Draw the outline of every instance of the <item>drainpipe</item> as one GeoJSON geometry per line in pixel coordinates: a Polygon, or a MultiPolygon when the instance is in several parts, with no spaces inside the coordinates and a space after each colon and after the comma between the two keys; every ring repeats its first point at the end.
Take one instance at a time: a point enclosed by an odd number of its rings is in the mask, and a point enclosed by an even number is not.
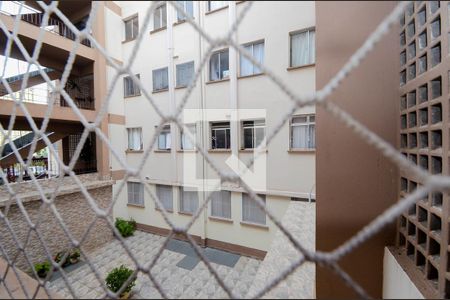
{"type": "MultiPolygon", "coordinates": [[[[166,38],[167,36],[168,58],[168,87],[169,97],[170,113],[173,114],[175,113],[176,105],[175,97],[174,70],[174,57],[173,36],[173,32],[174,14],[176,9],[168,5],[167,8],[167,31],[166,38]]],[[[174,137],[178,137],[178,129],[175,122],[170,122],[171,134],[171,154],[173,163],[173,167],[174,181],[179,183],[179,177],[177,165],[177,159],[178,139],[174,137]]]]}
{"type": "MultiPolygon", "coordinates": [[[[207,76],[207,68],[203,68],[202,72],[199,78],[200,85],[200,108],[202,112],[202,116],[201,120],[206,120],[206,115],[205,110],[206,106],[205,99],[206,88],[204,84],[206,80],[203,76],[207,76]]],[[[202,121],[200,125],[200,140],[202,148],[207,151],[209,144],[209,139],[208,126],[207,122],[202,121]]],[[[206,201],[207,197],[206,186],[206,159],[202,156],[202,187],[203,201],[206,201]]],[[[203,239],[206,243],[207,233],[207,228],[208,214],[209,204],[203,211],[203,239]]],[[[203,17],[202,8],[203,2],[197,2],[197,15],[198,25],[201,29],[203,26],[203,17]]],[[[204,53],[203,49],[204,45],[203,40],[199,32],[198,34],[198,50],[199,48],[198,64],[200,64],[204,53]]]]}
{"type": "MultiPolygon", "coordinates": [[[[238,116],[238,111],[237,82],[237,54],[235,49],[229,46],[229,88],[230,86],[229,95],[229,106],[231,111],[230,128],[230,137],[231,141],[230,145],[231,149],[231,155],[238,158],[239,154],[238,149],[239,145],[238,136],[239,138],[238,131],[239,125],[238,116]]],[[[235,1],[228,1],[229,9],[228,8],[229,29],[231,30],[232,26],[235,22],[236,18],[236,5],[235,1]]],[[[235,160],[236,164],[233,168],[238,171],[238,160],[235,160]]],[[[236,36],[236,32],[231,38],[234,40],[237,40],[236,36]]]]}

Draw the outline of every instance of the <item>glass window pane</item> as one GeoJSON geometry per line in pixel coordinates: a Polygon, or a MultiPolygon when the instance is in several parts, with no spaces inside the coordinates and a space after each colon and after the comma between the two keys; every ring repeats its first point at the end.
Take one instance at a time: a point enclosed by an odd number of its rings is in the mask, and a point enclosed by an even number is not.
{"type": "Polygon", "coordinates": [[[424,49],[427,45],[427,34],[426,29],[424,32],[419,35],[419,49],[424,49]]]}
{"type": "Polygon", "coordinates": [[[213,81],[218,80],[222,77],[220,77],[219,60],[219,53],[215,53],[211,56],[210,63],[210,80],[213,81]]]}
{"type": "Polygon", "coordinates": [[[436,20],[431,23],[431,38],[434,39],[440,36],[441,32],[440,18],[437,18],[436,20]]]}
{"type": "Polygon", "coordinates": [[[308,32],[303,32],[297,34],[291,35],[291,65],[292,67],[304,65],[308,64],[309,62],[308,43],[309,43],[308,38],[308,32]]]}
{"type": "Polygon", "coordinates": [[[221,79],[226,78],[229,76],[229,55],[228,50],[225,51],[220,53],[220,65],[221,79]]]}

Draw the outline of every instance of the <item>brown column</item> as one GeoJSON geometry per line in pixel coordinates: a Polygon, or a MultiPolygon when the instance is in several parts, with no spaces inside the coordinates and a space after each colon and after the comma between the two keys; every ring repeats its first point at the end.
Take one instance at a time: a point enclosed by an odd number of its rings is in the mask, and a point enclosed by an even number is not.
{"type": "MultiPolygon", "coordinates": [[[[96,50],[94,66],[94,84],[95,106],[96,113],[98,113],[102,104],[105,99],[107,92],[106,67],[106,60],[102,54],[96,50]]],[[[93,25],[93,36],[102,47],[105,47],[105,5],[104,1],[99,1],[96,16],[93,25]]],[[[110,176],[109,161],[109,150],[106,144],[104,143],[97,137],[96,141],[97,149],[96,153],[97,155],[97,169],[101,177],[110,176]]],[[[106,113],[100,125],[100,128],[105,135],[108,136],[108,116],[106,113]]]]}
{"type": "MultiPolygon", "coordinates": [[[[317,250],[330,251],[342,244],[354,235],[367,224],[396,202],[398,195],[397,191],[398,173],[397,168],[378,151],[367,143],[321,107],[317,107],[317,147],[316,151],[317,211],[317,250]]],[[[375,49],[332,95],[329,100],[334,102],[392,145],[396,145],[397,131],[399,88],[398,23],[375,49]]],[[[392,11],[397,2],[320,2],[316,2],[316,51],[317,55],[316,74],[317,89],[321,89],[340,69],[349,58],[363,43],[387,14],[392,11]]],[[[372,296],[380,298],[382,294],[383,247],[394,243],[394,223],[340,260],[339,265],[372,296]]],[[[336,274],[325,268],[317,267],[317,298],[347,298],[357,296],[336,274]]]]}

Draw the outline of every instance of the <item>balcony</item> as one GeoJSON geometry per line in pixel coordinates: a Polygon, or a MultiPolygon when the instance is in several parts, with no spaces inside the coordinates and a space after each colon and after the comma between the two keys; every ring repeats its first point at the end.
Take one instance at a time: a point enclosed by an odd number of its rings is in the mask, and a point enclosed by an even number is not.
{"type": "MultiPolygon", "coordinates": [[[[0,10],[1,13],[6,15],[13,16],[13,17],[19,14],[21,15],[21,20],[38,27],[43,28],[48,31],[74,41],[76,37],[75,33],[63,22],[56,17],[49,17],[47,26],[42,26],[44,13],[40,11],[40,6],[34,2],[29,5],[22,4],[15,1],[11,1],[2,3],[0,10]]],[[[81,19],[81,21],[74,23],[76,27],[80,30],[85,28],[86,21],[86,17],[81,19]]],[[[91,47],[90,41],[86,39],[82,39],[80,43],[85,46],[91,47]]]]}

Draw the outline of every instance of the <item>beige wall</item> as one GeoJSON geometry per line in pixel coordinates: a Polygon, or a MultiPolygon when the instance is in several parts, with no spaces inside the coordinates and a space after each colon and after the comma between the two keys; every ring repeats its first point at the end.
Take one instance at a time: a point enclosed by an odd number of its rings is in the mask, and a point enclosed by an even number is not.
{"type": "MultiPolygon", "coordinates": [[[[264,62],[280,79],[300,94],[313,92],[315,88],[315,73],[314,66],[289,71],[289,32],[315,26],[315,10],[313,2],[273,2],[255,2],[238,30],[237,42],[244,43],[265,39],[264,62]],[[275,11],[277,22],[261,22],[261,19],[272,19],[275,11]]],[[[281,218],[287,208],[291,196],[306,198],[315,196],[315,153],[289,153],[289,127],[287,122],[268,148],[267,157],[267,178],[268,186],[267,207],[276,215],[281,218]]],[[[113,129],[110,124],[111,141],[115,149],[123,155],[129,167],[138,167],[143,158],[143,153],[125,153],[127,146],[127,127],[142,127],[144,150],[148,147],[160,118],[144,96],[123,98],[123,79],[116,86],[109,113],[121,114],[122,106],[126,121],[121,133],[111,133],[113,129]]],[[[150,2],[119,2],[123,19],[138,13],[140,30],[145,33],[134,63],[131,68],[135,74],[140,74],[141,82],[149,92],[152,88],[152,70],[168,66],[168,30],[153,32],[153,17],[148,28],[142,28],[145,14],[150,2]]],[[[227,224],[208,221],[205,228],[203,214],[192,229],[192,234],[267,251],[274,232],[273,224],[268,222],[269,230],[241,226],[241,192],[232,192],[232,206],[233,224],[227,224]]],[[[238,108],[267,110],[266,131],[271,131],[289,107],[289,99],[266,76],[237,79],[237,98],[238,108]]],[[[206,178],[217,178],[217,174],[203,161],[200,153],[179,153],[179,135],[172,131],[172,153],[152,152],[145,162],[142,175],[148,177],[149,181],[172,185],[181,185],[183,180],[183,160],[196,157],[200,175],[204,164],[206,178]]],[[[208,67],[204,67],[200,80],[187,101],[186,108],[230,108],[230,81],[205,84],[209,80],[208,67]]],[[[209,46],[187,22],[173,27],[174,65],[194,60],[195,68],[199,66],[200,58],[209,46]]],[[[132,217],[145,224],[167,228],[159,213],[155,212],[151,199],[146,195],[145,209],[127,206],[126,188],[120,195],[114,210],[115,216],[132,217]]],[[[194,20],[210,34],[216,37],[225,34],[229,27],[229,8],[205,15],[207,2],[194,2],[194,20]]],[[[107,38],[106,44],[116,59],[128,63],[135,41],[122,43],[124,28],[121,19],[106,15],[107,28],[114,28],[118,31],[107,38]]],[[[150,94],[158,108],[167,114],[171,109],[169,91],[150,94]]],[[[210,153],[211,159],[224,170],[230,170],[225,161],[232,152],[210,153]]],[[[170,216],[181,225],[190,218],[177,214],[178,196],[174,191],[175,212],[170,216]]],[[[179,106],[186,89],[174,89],[175,103],[179,106]]],[[[206,133],[204,140],[205,150],[209,148],[209,129],[206,125],[202,128],[206,133]]],[[[238,152],[238,158],[244,161],[250,159],[251,153],[238,152]]],[[[121,169],[114,157],[110,159],[112,170],[121,169]]],[[[300,109],[297,113],[314,113],[315,107],[300,109]]],[[[237,15],[241,12],[245,3],[237,3],[236,7],[237,15]]],[[[108,68],[108,80],[112,78],[113,68],[108,68]]],[[[169,13],[173,13],[172,6],[168,5],[169,13]]],[[[119,130],[120,125],[115,125],[114,130],[119,130]]]]}

